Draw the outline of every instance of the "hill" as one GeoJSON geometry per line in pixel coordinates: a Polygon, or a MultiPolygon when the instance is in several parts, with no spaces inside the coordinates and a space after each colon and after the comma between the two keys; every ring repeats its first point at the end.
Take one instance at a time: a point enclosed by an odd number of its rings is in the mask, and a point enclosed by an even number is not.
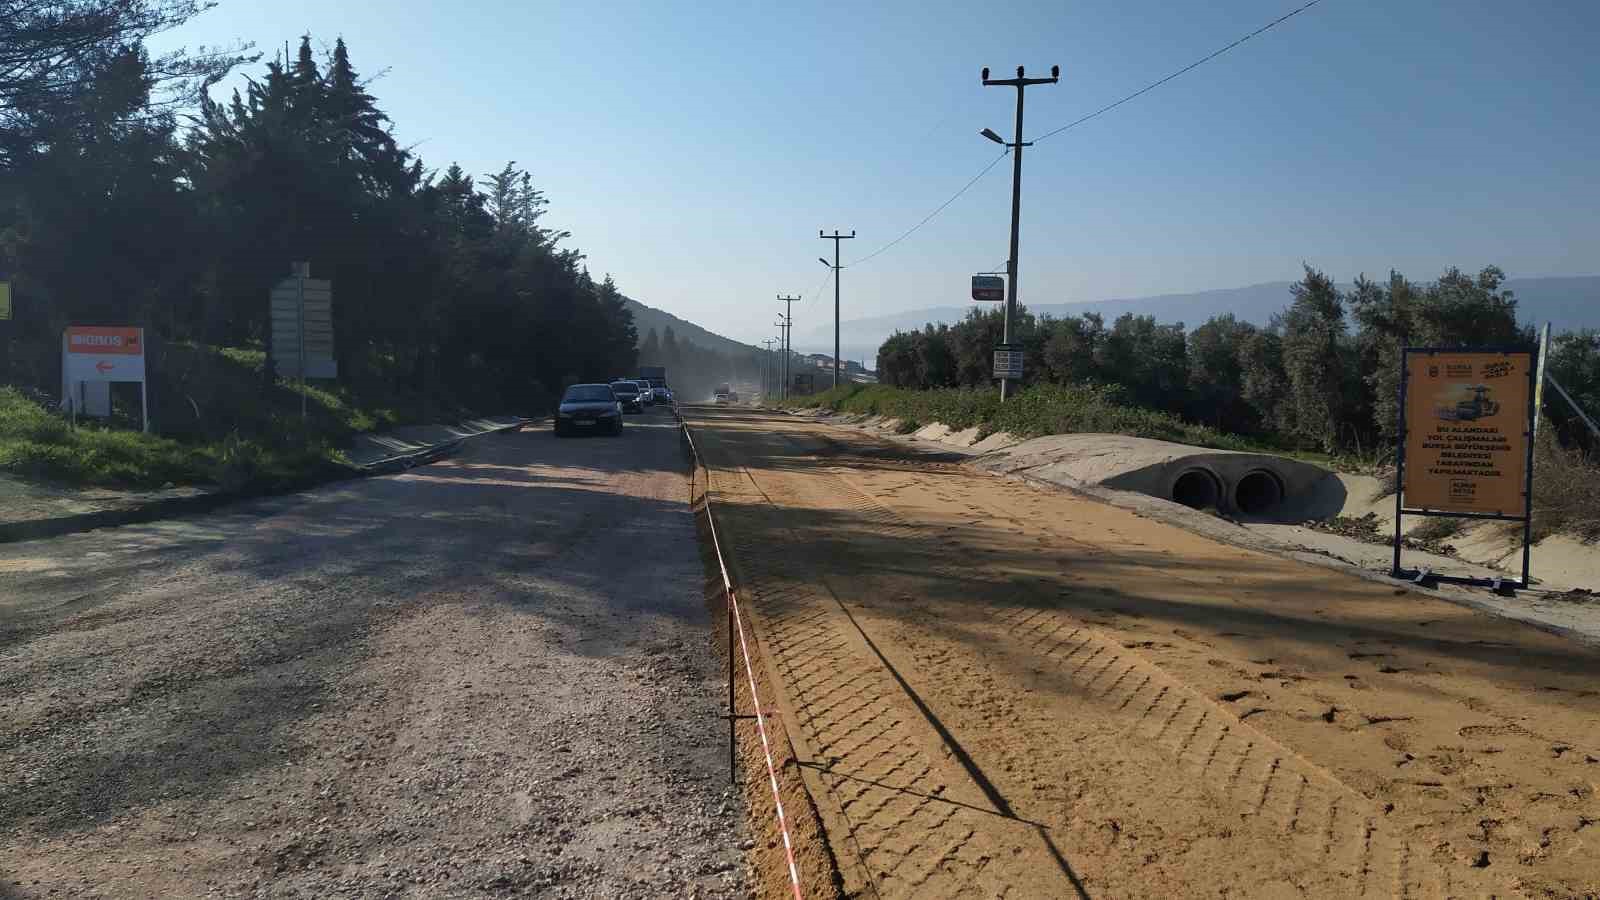
{"type": "MultiPolygon", "coordinates": [[[[1192,328],[1217,315],[1231,312],[1238,318],[1263,326],[1291,301],[1288,281],[1198,292],[1084,302],[1028,305],[1032,312],[1060,317],[1098,311],[1108,323],[1124,313],[1154,316],[1159,322],[1182,322],[1192,328]]],[[[1585,328],[1600,329],[1600,276],[1509,278],[1504,285],[1517,296],[1520,321],[1540,324],[1551,321],[1556,331],[1585,328]]],[[[848,358],[875,359],[878,346],[894,331],[920,328],[928,322],[953,323],[961,319],[972,305],[923,308],[888,315],[844,321],[841,325],[842,353],[848,358]]],[[[832,323],[796,337],[797,348],[832,344],[832,323]]]]}
{"type": "Polygon", "coordinates": [[[748,353],[759,348],[732,340],[667,312],[646,305],[630,298],[624,298],[628,309],[632,312],[641,343],[652,328],[659,336],[664,334],[666,328],[670,326],[679,340],[686,340],[699,347],[725,353],[748,353]]]}

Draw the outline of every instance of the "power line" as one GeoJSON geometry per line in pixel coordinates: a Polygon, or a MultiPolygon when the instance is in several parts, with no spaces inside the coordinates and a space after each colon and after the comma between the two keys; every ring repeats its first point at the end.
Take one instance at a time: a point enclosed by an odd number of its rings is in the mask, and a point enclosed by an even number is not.
{"type": "Polygon", "coordinates": [[[1010,151],[1005,151],[991,161],[952,196],[909,229],[893,240],[869,254],[846,265],[845,267],[854,267],[872,259],[895,246],[925,225],[953,203],[999,163],[1010,151]]]}
{"type": "Polygon", "coordinates": [[[1319,3],[1322,0],[1311,0],[1303,5],[1204,57],[1118,100],[1067,124],[1033,139],[1035,143],[1046,139],[1089,121],[1170,81],[1231,50],[1254,37],[1263,33],[1319,3]]]}

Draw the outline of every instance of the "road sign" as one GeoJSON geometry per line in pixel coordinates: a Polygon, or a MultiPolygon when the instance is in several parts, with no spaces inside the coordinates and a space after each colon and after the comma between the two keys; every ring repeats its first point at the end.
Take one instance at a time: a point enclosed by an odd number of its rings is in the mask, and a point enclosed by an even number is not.
{"type": "Polygon", "coordinates": [[[1406,508],[1443,512],[1522,517],[1527,505],[1527,460],[1532,428],[1531,381],[1533,361],[1531,352],[1406,352],[1405,451],[1403,497],[1406,508]]]}
{"type": "Polygon", "coordinates": [[[1002,277],[994,275],[973,275],[971,285],[971,296],[974,301],[991,302],[1003,302],[1005,298],[1005,283],[1002,277]]]}
{"type": "Polygon", "coordinates": [[[993,368],[993,377],[1008,379],[1022,379],[1024,370],[1024,353],[1020,345],[1013,344],[1009,345],[998,345],[994,351],[993,368]]]}
{"type": "Polygon", "coordinates": [[[11,289],[11,285],[9,281],[0,281],[0,321],[9,320],[13,319],[11,289]]]}
{"type": "Polygon", "coordinates": [[[283,377],[312,378],[337,378],[331,308],[332,289],[330,280],[307,278],[308,266],[296,263],[295,274],[274,286],[269,298],[272,355],[278,374],[283,377]]]}
{"type": "Polygon", "coordinates": [[[69,326],[63,333],[62,356],[62,406],[76,415],[110,416],[110,384],[114,382],[136,382],[140,384],[143,410],[144,430],[149,431],[146,380],[146,359],[143,329],[132,327],[69,326]]]}

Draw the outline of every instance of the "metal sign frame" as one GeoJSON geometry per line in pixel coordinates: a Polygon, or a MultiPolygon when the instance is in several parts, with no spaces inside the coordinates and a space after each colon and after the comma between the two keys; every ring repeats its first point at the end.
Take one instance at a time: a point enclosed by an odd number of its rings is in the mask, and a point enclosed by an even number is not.
{"type": "Polygon", "coordinates": [[[992,357],[993,371],[992,377],[998,379],[1010,379],[1019,380],[1024,377],[1025,353],[1023,346],[1017,343],[1001,343],[994,345],[992,357]],[[1006,358],[1009,365],[1003,372],[999,364],[1001,352],[1008,354],[1006,358]]]}
{"type": "Polygon", "coordinates": [[[1428,581],[1490,587],[1498,591],[1509,589],[1529,589],[1531,582],[1530,573],[1535,413],[1535,382],[1539,361],[1538,348],[1526,346],[1494,346],[1466,348],[1429,347],[1402,347],[1401,352],[1397,420],[1395,515],[1391,577],[1422,583],[1428,581]],[[1455,512],[1404,505],[1406,444],[1409,436],[1406,421],[1410,358],[1414,355],[1423,356],[1459,353],[1525,355],[1530,359],[1525,373],[1528,380],[1524,461],[1523,512],[1521,516],[1476,512],[1455,512]],[[1505,579],[1441,575],[1424,568],[1418,570],[1401,568],[1403,542],[1402,519],[1407,516],[1443,517],[1498,521],[1517,521],[1523,523],[1521,581],[1510,582],[1505,579]]]}

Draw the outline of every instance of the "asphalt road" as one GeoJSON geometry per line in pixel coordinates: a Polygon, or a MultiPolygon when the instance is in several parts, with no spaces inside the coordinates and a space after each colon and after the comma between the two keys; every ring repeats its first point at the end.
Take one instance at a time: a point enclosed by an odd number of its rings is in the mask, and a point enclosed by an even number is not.
{"type": "Polygon", "coordinates": [[[408,472],[235,507],[218,514],[0,547],[0,898],[79,896],[745,896],[743,813],[726,780],[716,673],[681,448],[669,415],[632,416],[622,438],[554,439],[547,428],[475,439],[457,457],[408,472]]]}

